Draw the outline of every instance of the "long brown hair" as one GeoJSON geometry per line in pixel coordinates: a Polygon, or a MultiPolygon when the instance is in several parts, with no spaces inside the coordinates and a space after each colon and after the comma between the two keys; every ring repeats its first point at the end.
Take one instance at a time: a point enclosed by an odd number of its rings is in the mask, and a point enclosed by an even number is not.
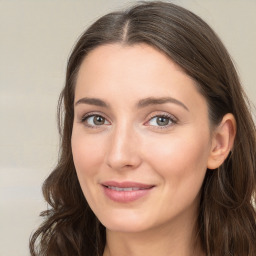
{"type": "Polygon", "coordinates": [[[74,113],[73,106],[76,77],[81,63],[88,53],[98,46],[105,44],[118,43],[126,45],[145,43],[160,50],[181,67],[191,77],[196,81],[199,90],[207,100],[210,120],[213,125],[217,125],[226,113],[233,113],[237,123],[237,133],[232,151],[221,167],[215,170],[207,170],[202,190],[198,220],[199,236],[205,253],[209,256],[221,256],[225,255],[242,256],[256,256],[256,214],[252,202],[255,198],[256,178],[256,149],[255,126],[248,105],[247,99],[240,84],[239,79],[228,52],[212,29],[199,17],[187,10],[173,4],[158,1],[141,3],[125,11],[111,13],[102,17],[91,26],[81,37],[74,48],[68,62],[66,76],[66,83],[59,100],[59,124],[61,139],[60,157],[57,166],[43,184],[43,194],[50,208],[41,214],[45,220],[31,238],[30,245],[31,255],[69,256],[74,255],[102,256],[105,245],[105,229],[91,210],[80,188],[73,161],[71,149],[71,137],[74,113]]]}

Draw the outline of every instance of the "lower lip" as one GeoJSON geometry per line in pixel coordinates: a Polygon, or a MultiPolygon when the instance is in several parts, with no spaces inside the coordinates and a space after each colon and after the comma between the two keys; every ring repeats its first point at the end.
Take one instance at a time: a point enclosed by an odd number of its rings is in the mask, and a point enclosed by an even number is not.
{"type": "Polygon", "coordinates": [[[153,188],[153,187],[151,188],[138,190],[128,191],[117,191],[104,186],[103,185],[103,189],[106,196],[110,199],[116,202],[122,203],[126,203],[135,201],[149,194],[153,188]]]}

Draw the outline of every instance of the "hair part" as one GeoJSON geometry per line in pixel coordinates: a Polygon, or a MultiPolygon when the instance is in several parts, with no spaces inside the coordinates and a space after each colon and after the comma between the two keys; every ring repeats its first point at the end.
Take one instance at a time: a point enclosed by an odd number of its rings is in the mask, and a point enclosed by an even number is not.
{"type": "Polygon", "coordinates": [[[230,255],[237,256],[256,256],[256,214],[252,202],[255,198],[256,176],[256,147],[255,126],[248,108],[248,102],[229,54],[218,37],[210,27],[199,17],[187,10],[174,4],[156,1],[141,3],[123,12],[116,12],[105,15],[88,28],[79,39],[68,61],[65,86],[60,96],[58,111],[61,140],[61,150],[58,164],[43,185],[44,198],[51,208],[41,214],[46,220],[33,235],[30,242],[31,256],[42,255],[80,255],[103,255],[106,240],[105,235],[105,229],[91,210],[81,190],[74,166],[71,148],[71,139],[74,115],[74,92],[77,76],[81,63],[92,50],[102,45],[117,43],[130,46],[137,44],[144,43],[159,50],[180,66],[196,83],[199,91],[207,101],[209,113],[209,119],[212,125],[218,125],[226,113],[233,113],[237,123],[237,133],[232,152],[225,161],[221,167],[216,170],[207,170],[202,188],[199,214],[198,219],[198,230],[201,243],[204,250],[208,256],[230,255]],[[39,247],[37,253],[36,244],[39,240],[39,247]]]}

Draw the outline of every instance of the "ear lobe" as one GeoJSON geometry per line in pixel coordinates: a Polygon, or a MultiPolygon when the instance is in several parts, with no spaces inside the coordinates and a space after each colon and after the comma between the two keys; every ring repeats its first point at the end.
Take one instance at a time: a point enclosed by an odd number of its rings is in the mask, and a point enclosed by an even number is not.
{"type": "Polygon", "coordinates": [[[208,159],[208,163],[207,165],[208,169],[215,169],[217,168],[224,162],[233,146],[236,133],[236,122],[234,117],[231,113],[227,113],[223,118],[220,124],[217,126],[213,132],[211,151],[209,156],[208,159]]]}

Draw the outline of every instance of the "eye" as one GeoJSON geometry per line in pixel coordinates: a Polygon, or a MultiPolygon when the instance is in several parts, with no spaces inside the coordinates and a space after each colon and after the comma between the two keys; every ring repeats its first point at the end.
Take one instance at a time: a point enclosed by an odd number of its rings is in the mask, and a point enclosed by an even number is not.
{"type": "Polygon", "coordinates": [[[86,126],[92,127],[105,125],[109,125],[110,123],[107,119],[100,115],[92,114],[88,115],[87,115],[82,118],[82,122],[85,123],[86,126]]]}
{"type": "Polygon", "coordinates": [[[159,115],[152,117],[147,123],[147,125],[153,126],[164,127],[162,128],[169,127],[171,125],[176,123],[176,119],[175,121],[174,118],[168,115],[159,115]]]}

